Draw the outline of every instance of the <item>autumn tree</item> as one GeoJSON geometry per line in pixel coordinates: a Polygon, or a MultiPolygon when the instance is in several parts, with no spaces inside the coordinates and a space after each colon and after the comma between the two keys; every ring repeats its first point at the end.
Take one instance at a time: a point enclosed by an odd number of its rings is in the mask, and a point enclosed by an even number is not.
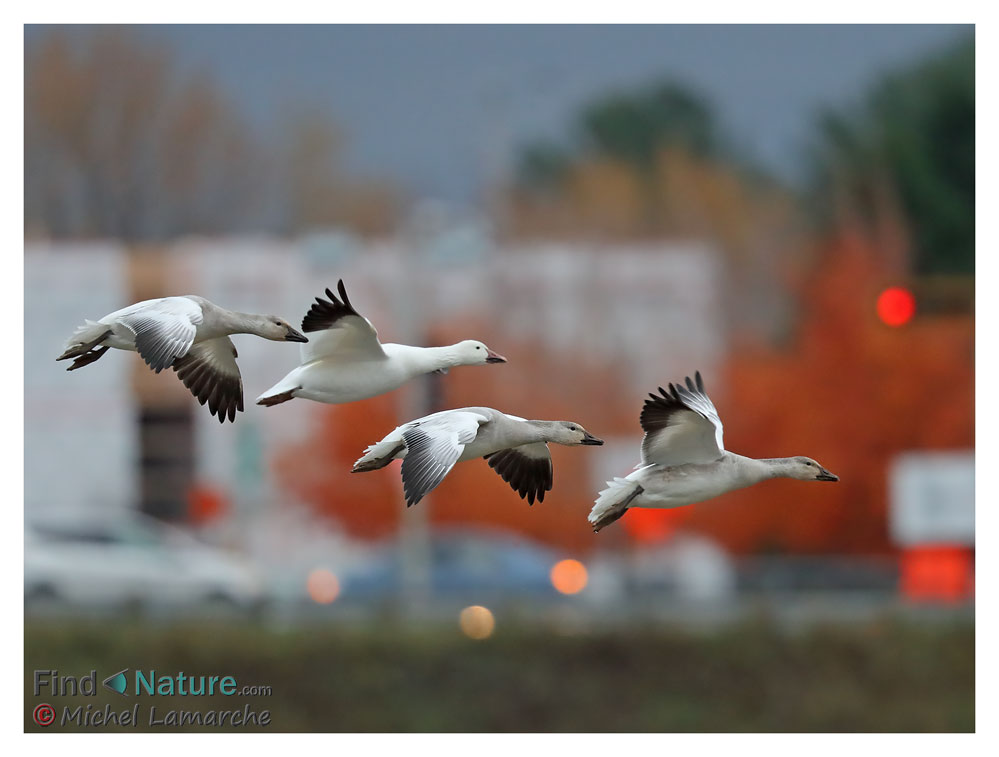
{"type": "Polygon", "coordinates": [[[764,340],[779,337],[791,303],[786,295],[786,273],[807,263],[809,251],[795,196],[748,164],[727,145],[706,98],[672,81],[597,99],[579,110],[571,134],[563,143],[544,142],[527,146],[521,156],[518,179],[509,190],[506,205],[507,232],[514,237],[633,241],[697,239],[711,241],[723,256],[731,285],[724,315],[733,330],[746,331],[764,340]]]}
{"type": "Polygon", "coordinates": [[[131,240],[159,239],[190,232],[210,233],[244,226],[254,215],[260,167],[251,135],[211,81],[201,76],[179,82],[165,49],[140,43],[121,30],[102,31],[86,41],[51,32],[27,50],[25,92],[25,225],[56,236],[107,236],[131,240]]]}
{"type": "Polygon", "coordinates": [[[687,508],[683,526],[710,534],[733,551],[828,552],[880,553],[893,548],[888,537],[888,468],[894,455],[913,450],[972,449],[974,445],[974,323],[970,315],[918,317],[900,329],[887,326],[876,317],[875,302],[882,288],[898,282],[898,271],[885,266],[885,247],[892,243],[856,228],[844,228],[820,247],[819,263],[805,278],[797,294],[798,316],[793,336],[783,347],[739,344],[731,351],[724,379],[727,390],[718,407],[725,421],[726,446],[755,458],[808,454],[839,475],[840,482],[831,486],[778,480],[726,495],[708,504],[687,508]]]}
{"type": "Polygon", "coordinates": [[[973,37],[963,40],[931,59],[891,75],[875,86],[859,107],[827,111],[822,117],[812,153],[812,206],[816,214],[834,227],[848,214],[869,223],[876,219],[871,211],[889,201],[897,203],[912,227],[914,270],[920,274],[972,274],[974,270],[975,150],[975,50],[973,37]]]}
{"type": "MultiPolygon", "coordinates": [[[[282,449],[273,461],[281,489],[332,520],[354,537],[373,539],[394,534],[406,509],[397,462],[382,470],[363,474],[346,473],[365,448],[404,420],[398,407],[399,392],[345,405],[318,408],[305,438],[282,449]]],[[[622,377],[609,365],[602,365],[576,352],[546,350],[528,339],[504,348],[507,358],[521,370],[454,370],[446,377],[429,376],[416,381],[435,382],[436,406],[427,411],[485,404],[531,418],[586,419],[586,425],[602,434],[634,433],[637,411],[634,399],[622,387],[622,377]]],[[[512,531],[565,550],[584,553],[600,544],[586,520],[599,481],[590,473],[596,447],[567,448],[553,443],[554,489],[531,507],[482,459],[458,463],[427,499],[414,506],[428,509],[429,522],[437,526],[475,526],[512,531]]],[[[488,341],[492,336],[488,317],[471,314],[455,323],[434,324],[434,343],[452,343],[468,333],[480,334],[488,341]]],[[[602,539],[606,545],[623,539],[623,534],[602,539]]]]}
{"type": "Polygon", "coordinates": [[[217,234],[259,231],[292,233],[337,224],[365,233],[386,233],[397,222],[399,200],[388,183],[349,180],[338,161],[343,140],[328,118],[306,108],[292,109],[272,140],[264,140],[249,127],[245,117],[207,75],[181,76],[169,50],[133,32],[111,28],[89,33],[48,32],[27,47],[25,85],[25,222],[27,232],[60,237],[110,237],[130,241],[163,240],[187,234],[217,234]]]}
{"type": "Polygon", "coordinates": [[[729,359],[713,393],[725,420],[727,446],[755,457],[809,454],[842,476],[839,484],[825,487],[780,481],[732,493],[711,502],[672,511],[628,513],[621,528],[636,539],[663,539],[678,525],[708,533],[733,551],[882,552],[890,549],[887,530],[887,470],[893,455],[918,449],[965,449],[974,447],[972,279],[939,281],[924,274],[973,273],[974,207],[974,122],[973,43],[966,43],[946,55],[883,81],[861,114],[827,119],[823,134],[819,201],[833,211],[824,226],[808,228],[802,198],[748,170],[709,138],[716,130],[700,107],[674,128],[657,127],[642,96],[612,98],[588,113],[599,137],[587,145],[542,144],[525,151],[519,183],[509,191],[514,235],[620,241],[694,237],[714,241],[726,259],[729,359]],[[918,294],[920,317],[895,330],[877,320],[874,303],[881,288],[904,282],[918,294]],[[654,225],[647,224],[650,207],[657,217],[654,225]]]}

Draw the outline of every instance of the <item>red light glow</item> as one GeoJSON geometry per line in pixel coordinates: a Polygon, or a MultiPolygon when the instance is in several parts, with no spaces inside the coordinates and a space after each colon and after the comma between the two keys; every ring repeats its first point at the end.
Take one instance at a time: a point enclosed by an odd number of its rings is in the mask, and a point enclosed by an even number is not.
{"type": "Polygon", "coordinates": [[[908,549],[902,553],[900,564],[901,572],[901,589],[904,596],[913,601],[955,603],[969,599],[974,593],[974,565],[971,551],[959,545],[927,545],[908,549]]]}
{"type": "Polygon", "coordinates": [[[915,314],[916,304],[913,294],[906,289],[899,287],[892,287],[883,291],[879,296],[877,302],[877,313],[882,322],[893,327],[899,327],[909,322],[915,314]]]}

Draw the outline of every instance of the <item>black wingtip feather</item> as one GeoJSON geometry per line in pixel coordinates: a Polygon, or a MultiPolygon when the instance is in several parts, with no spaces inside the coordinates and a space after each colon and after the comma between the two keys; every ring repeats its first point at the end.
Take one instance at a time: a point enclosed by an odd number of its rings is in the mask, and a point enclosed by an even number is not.
{"type": "Polygon", "coordinates": [[[325,288],[325,295],[330,299],[326,300],[319,297],[315,297],[315,302],[303,318],[301,327],[302,331],[307,333],[324,330],[330,328],[340,319],[349,316],[359,316],[359,313],[353,308],[346,295],[346,291],[342,279],[337,284],[341,299],[328,287],[325,288]]]}
{"type": "Polygon", "coordinates": [[[339,293],[345,306],[350,309],[353,309],[347,295],[344,283],[342,279],[339,279],[337,287],[339,293]]]}
{"type": "Polygon", "coordinates": [[[205,363],[199,362],[196,355],[190,353],[174,361],[173,368],[183,383],[191,392],[201,406],[207,405],[210,413],[223,423],[227,420],[234,423],[237,411],[242,411],[244,407],[241,381],[239,377],[214,373],[205,363]]]}
{"type": "Polygon", "coordinates": [[[513,448],[499,451],[486,456],[488,463],[515,492],[532,507],[535,501],[543,503],[545,491],[551,491],[553,484],[553,470],[550,458],[530,458],[513,448]]]}
{"type": "Polygon", "coordinates": [[[671,416],[676,412],[685,408],[681,393],[686,391],[670,382],[667,390],[660,386],[659,390],[661,397],[650,393],[649,398],[644,402],[639,419],[641,427],[647,433],[655,432],[669,425],[671,416]]]}

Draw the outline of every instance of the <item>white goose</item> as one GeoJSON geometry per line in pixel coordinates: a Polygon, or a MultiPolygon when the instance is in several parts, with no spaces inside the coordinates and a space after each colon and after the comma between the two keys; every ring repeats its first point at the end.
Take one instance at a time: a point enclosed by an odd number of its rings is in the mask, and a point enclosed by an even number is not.
{"type": "Polygon", "coordinates": [[[604,442],[591,435],[579,424],[574,422],[527,420],[485,407],[469,407],[435,413],[399,426],[380,441],[368,447],[351,472],[366,472],[384,467],[394,459],[403,459],[402,476],[407,506],[415,504],[439,484],[457,462],[483,457],[517,493],[531,504],[543,501],[545,492],[552,490],[553,470],[547,443],[551,442],[566,445],[600,445],[604,442]]]}
{"type": "Polygon", "coordinates": [[[109,314],[95,322],[89,320],[77,329],[67,343],[67,348],[56,360],[76,359],[67,370],[72,371],[97,361],[111,348],[136,351],[156,374],[170,366],[201,404],[208,403],[210,413],[217,416],[220,422],[233,421],[237,410],[243,411],[242,381],[236,359],[237,353],[229,335],[245,333],[276,341],[308,342],[307,338],[282,319],[275,316],[240,313],[224,309],[199,296],[185,295],[142,301],[109,314]]]}
{"type": "Polygon", "coordinates": [[[660,395],[650,394],[642,409],[640,423],[645,432],[641,449],[641,461],[629,476],[607,482],[608,488],[600,492],[588,518],[596,532],[621,517],[629,507],[674,508],[699,502],[773,478],[781,477],[817,481],[838,481],[839,478],[808,457],[753,459],[725,451],[723,444],[723,427],[715,406],[705,392],[701,377],[698,371],[695,375],[696,384],[686,377],[686,387],[669,384],[669,391],[659,388],[660,395]]]}
{"type": "Polygon", "coordinates": [[[371,323],[353,308],[341,279],[338,283],[339,300],[327,287],[325,291],[329,301],[318,297],[302,321],[302,331],[313,335],[311,341],[301,349],[301,364],[257,399],[258,405],[273,406],[297,397],[332,404],[346,403],[373,397],[396,389],[417,376],[433,372],[446,373],[450,367],[506,362],[505,358],[478,341],[467,340],[445,347],[421,347],[379,342],[377,332],[371,323]]]}

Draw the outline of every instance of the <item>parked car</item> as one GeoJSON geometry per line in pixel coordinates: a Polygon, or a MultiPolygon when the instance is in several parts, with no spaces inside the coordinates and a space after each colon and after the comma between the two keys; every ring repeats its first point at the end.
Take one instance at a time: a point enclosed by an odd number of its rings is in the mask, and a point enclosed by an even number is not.
{"type": "Polygon", "coordinates": [[[189,607],[250,610],[262,600],[261,582],[252,567],[235,557],[201,542],[182,530],[133,512],[115,514],[49,512],[26,521],[25,530],[25,602],[28,609],[49,606],[95,609],[112,607],[142,609],[189,607]]]}
{"type": "MultiPolygon", "coordinates": [[[[492,596],[549,597],[558,596],[551,583],[550,573],[553,566],[560,558],[556,552],[521,537],[502,532],[458,528],[434,530],[430,539],[429,589],[437,599],[466,599],[470,601],[492,596]]],[[[405,562],[396,542],[375,550],[365,565],[357,567],[344,581],[343,594],[344,599],[397,595],[403,590],[405,562]]]]}

